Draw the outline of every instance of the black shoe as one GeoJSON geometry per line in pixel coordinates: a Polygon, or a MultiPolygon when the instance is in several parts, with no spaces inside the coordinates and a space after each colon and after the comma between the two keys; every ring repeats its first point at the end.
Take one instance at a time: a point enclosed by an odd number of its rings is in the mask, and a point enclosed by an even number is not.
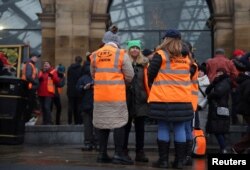
{"type": "Polygon", "coordinates": [[[144,152],[145,151],[140,151],[136,152],[136,154],[135,161],[138,162],[149,162],[149,160],[146,156],[144,152]]]}
{"type": "Polygon", "coordinates": [[[112,163],[117,164],[128,165],[132,165],[135,163],[133,161],[127,158],[124,154],[120,154],[120,155],[116,153],[115,153],[112,160],[112,163]]]}
{"type": "Polygon", "coordinates": [[[193,161],[191,156],[186,156],[186,157],[183,162],[183,165],[186,166],[192,166],[193,165],[193,161]]]}
{"type": "Polygon", "coordinates": [[[169,166],[169,165],[168,161],[165,161],[159,160],[157,161],[152,163],[152,167],[157,168],[168,168],[169,166]]]}
{"type": "Polygon", "coordinates": [[[99,153],[98,157],[97,158],[97,162],[100,163],[108,163],[112,162],[112,159],[106,154],[108,153],[99,153]]]}
{"type": "Polygon", "coordinates": [[[82,151],[92,151],[93,149],[93,145],[91,144],[86,144],[82,149],[82,151]]]}

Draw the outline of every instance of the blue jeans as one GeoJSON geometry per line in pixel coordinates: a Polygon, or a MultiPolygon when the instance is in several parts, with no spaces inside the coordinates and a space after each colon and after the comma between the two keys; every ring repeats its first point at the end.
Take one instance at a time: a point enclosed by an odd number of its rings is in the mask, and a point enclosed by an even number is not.
{"type": "Polygon", "coordinates": [[[185,124],[186,138],[186,140],[192,140],[193,139],[192,130],[192,120],[188,120],[190,121],[186,121],[185,124]]]}
{"type": "Polygon", "coordinates": [[[185,122],[168,122],[161,120],[159,120],[158,123],[158,140],[165,141],[165,142],[169,142],[170,140],[170,125],[173,125],[174,137],[174,141],[177,142],[186,142],[186,137],[185,126],[185,122]]]}

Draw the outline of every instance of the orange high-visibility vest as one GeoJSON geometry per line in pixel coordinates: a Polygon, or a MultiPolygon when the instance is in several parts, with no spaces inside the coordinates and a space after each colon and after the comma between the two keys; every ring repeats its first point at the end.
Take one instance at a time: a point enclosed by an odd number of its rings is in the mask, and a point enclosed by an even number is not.
{"type": "Polygon", "coordinates": [[[57,87],[58,93],[59,94],[61,94],[63,90],[63,88],[61,87],[57,87]]]}
{"type": "MultiPolygon", "coordinates": [[[[28,63],[31,67],[32,69],[32,79],[35,79],[37,74],[37,70],[34,64],[33,64],[29,62],[28,62],[24,64],[23,65],[22,70],[22,74],[21,79],[23,80],[27,80],[26,73],[26,69],[28,63]]],[[[28,89],[32,89],[32,84],[30,81],[28,84],[28,89]]]]}
{"type": "Polygon", "coordinates": [[[182,56],[175,58],[170,61],[169,57],[166,51],[160,50],[156,52],[161,55],[162,59],[162,63],[159,71],[152,85],[149,96],[148,101],[149,102],[191,102],[191,93],[190,68],[190,61],[188,57],[182,57],[182,56]]]}
{"type": "Polygon", "coordinates": [[[198,65],[195,63],[192,64],[196,65],[196,69],[197,68],[194,75],[193,76],[191,80],[192,85],[191,86],[191,94],[192,104],[194,112],[196,111],[198,104],[198,65]]]}
{"type": "Polygon", "coordinates": [[[91,65],[95,67],[94,84],[94,101],[97,102],[124,102],[126,101],[126,97],[124,77],[121,70],[122,68],[122,63],[124,58],[125,50],[115,48],[110,45],[106,45],[101,48],[93,53],[90,57],[91,61],[91,65]]]}
{"type": "MultiPolygon", "coordinates": [[[[53,80],[50,76],[48,76],[47,87],[48,92],[55,94],[53,93],[55,93],[55,89],[54,85],[53,80]]],[[[42,76],[43,72],[42,74],[42,71],[39,72],[39,77],[42,76]]],[[[55,69],[54,69],[49,73],[53,74],[55,70],[56,71],[55,69]]]]}
{"type": "MultiPolygon", "coordinates": [[[[63,90],[63,87],[56,87],[59,95],[60,94],[61,94],[63,90]]],[[[63,75],[64,75],[64,79],[66,75],[65,76],[65,72],[63,75]]]]}
{"type": "MultiPolygon", "coordinates": [[[[47,88],[49,92],[54,94],[55,92],[55,86],[53,80],[49,75],[48,78],[47,88]]],[[[50,70],[50,74],[52,74],[53,75],[56,70],[54,68],[51,72],[50,70]]]]}

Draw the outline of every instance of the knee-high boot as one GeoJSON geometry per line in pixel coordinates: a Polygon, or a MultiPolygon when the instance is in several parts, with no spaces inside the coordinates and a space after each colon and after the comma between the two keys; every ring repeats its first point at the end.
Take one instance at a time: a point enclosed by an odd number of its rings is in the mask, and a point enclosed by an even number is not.
{"type": "Polygon", "coordinates": [[[170,142],[166,142],[161,140],[157,140],[158,148],[159,157],[158,161],[154,162],[152,165],[153,167],[160,168],[168,168],[168,163],[169,165],[168,161],[169,157],[169,152],[170,142]]]}
{"type": "Polygon", "coordinates": [[[190,166],[193,164],[192,155],[193,141],[191,140],[187,140],[186,143],[185,153],[185,157],[183,163],[183,165],[190,166]]]}
{"type": "Polygon", "coordinates": [[[183,167],[183,161],[185,157],[185,154],[186,142],[175,142],[175,159],[172,165],[173,168],[178,169],[182,169],[183,167]]]}

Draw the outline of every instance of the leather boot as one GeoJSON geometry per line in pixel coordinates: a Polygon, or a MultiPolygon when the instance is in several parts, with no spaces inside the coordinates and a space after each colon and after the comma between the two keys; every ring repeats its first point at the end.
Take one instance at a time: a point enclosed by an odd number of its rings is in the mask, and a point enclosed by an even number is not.
{"type": "Polygon", "coordinates": [[[185,156],[185,154],[186,142],[175,142],[175,159],[173,163],[172,162],[172,167],[176,169],[182,169],[183,167],[183,163],[185,156]]]}
{"type": "Polygon", "coordinates": [[[149,160],[146,156],[143,150],[139,150],[141,151],[137,151],[136,154],[135,161],[140,162],[148,162],[149,160]]]}
{"type": "Polygon", "coordinates": [[[126,159],[132,160],[130,156],[129,155],[129,150],[128,149],[124,149],[124,155],[128,158],[126,159]]]}
{"type": "Polygon", "coordinates": [[[185,153],[185,157],[183,163],[183,165],[188,166],[192,166],[193,162],[192,157],[192,155],[193,141],[191,140],[187,140],[186,143],[185,153]]]}
{"type": "Polygon", "coordinates": [[[158,147],[158,151],[159,157],[158,161],[154,162],[152,165],[153,167],[160,168],[168,168],[169,163],[168,162],[169,156],[169,152],[170,142],[160,141],[162,140],[157,140],[158,147]]]}
{"type": "Polygon", "coordinates": [[[115,152],[114,157],[113,155],[112,163],[117,164],[128,165],[132,165],[135,163],[130,159],[122,152],[115,152]]]}

